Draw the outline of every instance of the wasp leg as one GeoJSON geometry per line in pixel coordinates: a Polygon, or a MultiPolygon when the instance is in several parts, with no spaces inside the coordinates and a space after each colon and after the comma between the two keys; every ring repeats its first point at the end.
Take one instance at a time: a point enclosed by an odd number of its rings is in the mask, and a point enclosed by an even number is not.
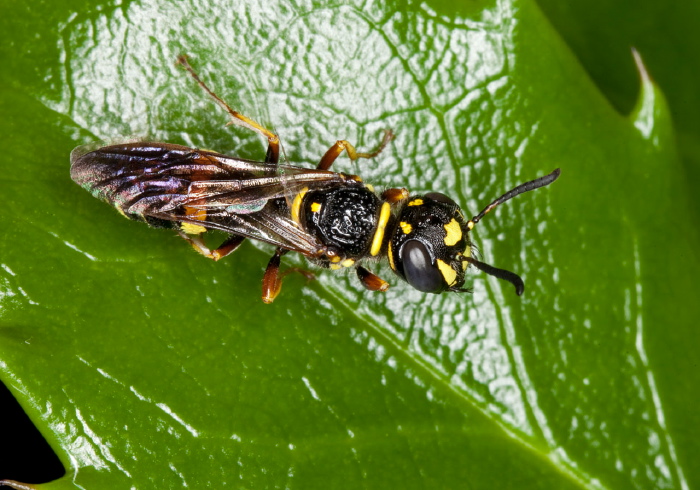
{"type": "Polygon", "coordinates": [[[232,117],[230,124],[241,126],[253,131],[267,138],[268,142],[267,152],[265,162],[270,163],[278,163],[280,147],[278,136],[262,126],[258,123],[234,110],[208,87],[200,78],[188,62],[186,55],[179,55],[176,62],[184,67],[203,90],[232,117]]]}
{"type": "Polygon", "coordinates": [[[206,257],[217,261],[233,252],[238,248],[245,238],[237,235],[232,235],[223,242],[217,249],[213,250],[209,249],[204,242],[199,236],[189,236],[185,233],[179,230],[179,235],[190,244],[197,252],[206,257]]]}
{"type": "Polygon", "coordinates": [[[269,262],[263,277],[263,288],[262,299],[264,303],[271,304],[280,292],[283,278],[292,273],[299,273],[306,277],[307,280],[313,280],[317,277],[312,272],[299,268],[293,267],[280,274],[279,270],[282,256],[289,252],[289,250],[277,248],[275,253],[269,262]]]}
{"type": "Polygon", "coordinates": [[[365,288],[371,291],[378,291],[383,292],[389,289],[389,283],[385,281],[379,277],[363,267],[359,266],[356,269],[357,275],[361,282],[365,288]]]}
{"type": "Polygon", "coordinates": [[[391,204],[394,204],[409,197],[409,191],[405,188],[391,188],[385,190],[381,195],[382,199],[391,204]]]}
{"type": "Polygon", "coordinates": [[[352,144],[345,140],[339,140],[324,154],[316,169],[323,170],[328,170],[340,154],[345,150],[352,161],[356,160],[359,158],[371,158],[375,157],[381,153],[390,141],[395,137],[391,130],[385,130],[383,138],[379,146],[371,152],[357,152],[357,151],[352,144]]]}
{"type": "Polygon", "coordinates": [[[312,272],[301,268],[293,267],[288,269],[280,275],[280,279],[285,277],[290,274],[294,273],[298,273],[304,276],[308,281],[315,280],[317,276],[312,272]]]}
{"type": "Polygon", "coordinates": [[[273,302],[281,290],[283,276],[279,275],[279,269],[281,261],[281,257],[289,251],[278,247],[267,265],[263,278],[262,287],[262,299],[264,303],[269,304],[273,302]]]}

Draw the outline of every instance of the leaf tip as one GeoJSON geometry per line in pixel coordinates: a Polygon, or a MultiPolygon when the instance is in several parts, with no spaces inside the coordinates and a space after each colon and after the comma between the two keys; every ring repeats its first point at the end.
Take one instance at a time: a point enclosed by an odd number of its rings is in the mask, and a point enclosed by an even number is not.
{"type": "Polygon", "coordinates": [[[670,116],[666,102],[662,92],[652,78],[646,66],[640,53],[636,48],[632,47],[631,51],[640,80],[640,92],[635,106],[630,115],[630,119],[643,138],[650,141],[657,147],[661,145],[661,135],[670,135],[670,116]]]}

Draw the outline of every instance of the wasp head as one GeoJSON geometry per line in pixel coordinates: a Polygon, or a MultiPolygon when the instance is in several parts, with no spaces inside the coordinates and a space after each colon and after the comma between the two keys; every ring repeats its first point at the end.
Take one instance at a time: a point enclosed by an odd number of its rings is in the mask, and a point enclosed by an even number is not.
{"type": "Polygon", "coordinates": [[[470,291],[462,288],[466,268],[471,264],[481,271],[512,284],[518,296],[524,292],[524,284],[521,278],[515,273],[483,263],[472,257],[472,246],[468,236],[469,231],[488,213],[497,206],[521,194],[551,184],[560,176],[560,169],[556,169],[549,174],[519,185],[494,200],[478,214],[467,221],[459,207],[453,200],[441,193],[429,193],[422,196],[410,197],[399,213],[396,227],[391,239],[388,250],[390,265],[394,271],[415,288],[424,292],[439,293],[445,291],[470,291]]]}
{"type": "Polygon", "coordinates": [[[439,293],[445,291],[463,291],[464,277],[468,263],[466,258],[471,257],[471,243],[468,236],[470,227],[461,210],[455,202],[444,194],[433,192],[420,196],[412,196],[400,210],[389,246],[389,258],[392,269],[412,286],[422,292],[439,293]]]}

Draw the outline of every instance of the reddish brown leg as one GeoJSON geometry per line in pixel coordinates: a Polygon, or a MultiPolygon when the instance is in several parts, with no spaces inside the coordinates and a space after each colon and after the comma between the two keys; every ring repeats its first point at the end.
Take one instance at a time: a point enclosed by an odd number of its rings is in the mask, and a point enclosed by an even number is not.
{"type": "Polygon", "coordinates": [[[385,190],[381,195],[382,199],[383,199],[391,204],[394,204],[400,201],[409,197],[409,191],[405,188],[391,188],[385,190]]]}
{"type": "Polygon", "coordinates": [[[289,251],[277,247],[274,255],[273,255],[268,264],[263,277],[262,288],[262,301],[267,304],[271,304],[280,292],[282,284],[282,277],[279,273],[279,269],[281,261],[281,257],[289,251]]]}
{"type": "Polygon", "coordinates": [[[237,235],[232,235],[223,242],[217,249],[213,250],[208,248],[200,236],[190,236],[179,230],[179,235],[190,244],[197,252],[206,257],[217,261],[233,252],[238,248],[245,238],[237,235]]]}
{"type": "Polygon", "coordinates": [[[258,123],[234,110],[208,87],[200,78],[188,62],[186,55],[179,55],[176,62],[184,67],[203,90],[232,117],[230,124],[241,126],[253,131],[267,138],[268,142],[268,147],[265,161],[269,163],[278,163],[279,159],[279,140],[278,136],[262,126],[258,123]]]}
{"type": "Polygon", "coordinates": [[[262,298],[263,302],[267,304],[271,304],[280,292],[283,278],[292,273],[298,273],[304,276],[309,280],[315,279],[315,275],[311,272],[300,268],[292,267],[281,273],[279,271],[282,256],[289,252],[289,250],[277,248],[275,253],[269,262],[263,277],[262,298]]]}
{"type": "Polygon", "coordinates": [[[345,150],[352,161],[353,161],[359,158],[372,158],[380,154],[390,141],[395,137],[391,130],[385,130],[383,139],[378,147],[373,152],[357,152],[357,151],[352,144],[345,140],[339,140],[324,154],[316,169],[323,170],[328,170],[340,154],[345,150]]]}
{"type": "Polygon", "coordinates": [[[312,272],[301,268],[293,267],[288,269],[280,275],[280,279],[285,277],[290,274],[294,273],[298,273],[304,276],[308,281],[315,280],[317,276],[312,272]]]}
{"type": "Polygon", "coordinates": [[[389,283],[385,281],[365,268],[358,266],[356,270],[358,277],[365,288],[371,291],[376,291],[385,292],[389,287],[389,283]]]}

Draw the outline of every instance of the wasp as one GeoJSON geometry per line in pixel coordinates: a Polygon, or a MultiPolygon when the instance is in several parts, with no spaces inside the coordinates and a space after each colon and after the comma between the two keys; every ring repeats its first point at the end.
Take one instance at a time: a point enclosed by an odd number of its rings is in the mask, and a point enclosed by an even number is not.
{"type": "Polygon", "coordinates": [[[463,286],[468,265],[512,284],[518,296],[524,292],[523,280],[516,274],[476,260],[469,233],[489,211],[518,195],[551,184],[560,176],[560,170],[517,186],[492,202],[477,215],[468,220],[458,205],[446,195],[436,192],[412,196],[405,188],[389,188],[380,193],[357,176],[328,170],[344,150],[351,160],[373,158],[381,152],[393,137],[392,131],[386,131],[380,145],[372,152],[359,152],[348,141],[339,140],[326,151],[315,169],[306,168],[280,163],[280,141],[277,135],[231,108],[203,82],[183,55],[177,61],[210,97],[230,115],[232,123],[255,132],[267,139],[268,145],[264,161],[255,161],[169,143],[136,142],[106,146],[91,151],[80,146],[71,153],[71,178],[94,196],[112,205],[127,218],[144,222],[153,227],[173,229],[199,253],[214,260],[219,260],[237,249],[246,238],[268,243],[277,247],[263,275],[262,300],[270,304],[280,292],[283,277],[294,268],[280,274],[281,257],[291,251],[298,252],[315,265],[329,269],[354,268],[363,287],[373,291],[387,291],[389,284],[366,268],[366,263],[385,258],[394,272],[417,290],[431,293],[471,291],[463,286]],[[229,235],[217,249],[209,249],[201,237],[206,230],[221,230],[229,235]]]}

